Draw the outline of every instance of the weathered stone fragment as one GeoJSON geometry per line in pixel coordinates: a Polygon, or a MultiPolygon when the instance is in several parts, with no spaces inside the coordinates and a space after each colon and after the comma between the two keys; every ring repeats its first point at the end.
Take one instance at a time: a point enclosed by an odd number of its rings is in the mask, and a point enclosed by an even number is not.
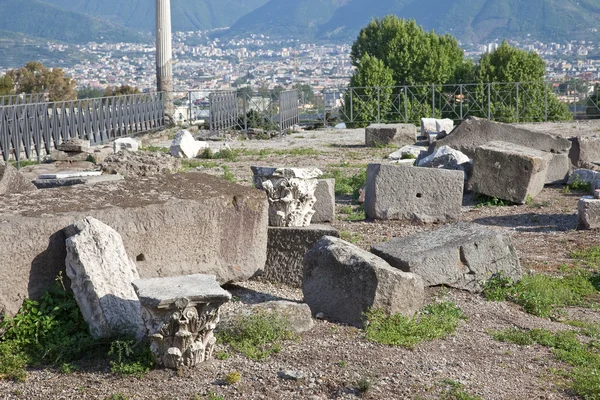
{"type": "Polygon", "coordinates": [[[140,276],[144,278],[202,273],[216,275],[219,283],[247,280],[265,267],[267,248],[268,205],[264,194],[256,189],[228,182],[221,178],[194,172],[183,174],[163,175],[116,182],[109,185],[72,186],[66,188],[39,190],[29,193],[25,203],[22,195],[5,195],[0,203],[0,261],[0,311],[4,308],[11,315],[17,311],[25,298],[37,298],[52,285],[57,274],[65,268],[66,249],[63,228],[88,216],[101,220],[121,234],[127,253],[135,259],[140,276]]]}
{"type": "Polygon", "coordinates": [[[32,182],[39,189],[43,189],[63,187],[78,185],[87,185],[101,183],[109,183],[119,181],[124,179],[124,177],[118,174],[110,175],[104,174],[106,175],[88,176],[72,177],[52,179],[37,179],[32,182]]]}
{"type": "Polygon", "coordinates": [[[417,164],[419,167],[438,168],[463,171],[465,181],[469,179],[472,168],[471,160],[464,154],[447,146],[442,146],[434,151],[433,153],[426,157],[419,160],[417,164]]]}
{"type": "Polygon", "coordinates": [[[575,168],[590,169],[596,169],[600,168],[600,137],[595,136],[593,137],[573,137],[569,139],[572,143],[572,147],[569,153],[569,157],[572,164],[575,168]]]}
{"type": "Polygon", "coordinates": [[[175,158],[167,154],[159,152],[148,152],[140,151],[135,153],[129,152],[122,152],[107,156],[102,164],[102,170],[108,174],[119,174],[128,177],[147,177],[159,174],[170,174],[178,172],[181,167],[181,159],[175,158]]]}
{"type": "Polygon", "coordinates": [[[545,184],[549,164],[553,154],[505,142],[498,142],[489,143],[477,148],[473,162],[473,174],[470,182],[474,192],[524,205],[528,197],[533,198],[541,192],[545,184]]]}
{"type": "Polygon", "coordinates": [[[313,225],[306,227],[269,227],[268,232],[267,259],[264,270],[263,278],[271,282],[277,282],[299,287],[302,285],[303,272],[303,259],[306,253],[324,236],[328,236],[339,237],[339,232],[335,228],[325,225],[313,225]]]}
{"type": "Polygon", "coordinates": [[[362,314],[371,308],[380,309],[389,314],[399,313],[410,317],[422,306],[424,297],[423,281],[416,275],[404,272],[390,266],[382,259],[338,238],[325,236],[304,257],[304,278],[302,287],[305,301],[309,306],[313,314],[322,313],[330,319],[358,326],[363,326],[362,314]]]}
{"type": "Polygon", "coordinates": [[[309,331],[313,328],[314,324],[309,306],[304,303],[300,303],[282,300],[278,300],[248,305],[242,308],[235,309],[228,315],[224,315],[218,329],[226,328],[238,318],[255,314],[273,314],[285,321],[292,332],[299,334],[309,331]]]}
{"type": "Polygon", "coordinates": [[[411,145],[415,143],[417,134],[416,126],[412,124],[372,124],[365,128],[365,143],[367,147],[385,146],[390,144],[405,145],[411,145]]]}
{"type": "Polygon", "coordinates": [[[306,226],[310,224],[314,211],[313,207],[316,201],[315,192],[317,185],[317,177],[323,174],[318,168],[281,168],[253,167],[254,181],[256,187],[265,191],[269,202],[269,225],[291,227],[306,226]]]}
{"type": "Polygon", "coordinates": [[[576,183],[586,183],[593,184],[596,180],[600,179],[600,173],[592,170],[586,169],[576,169],[569,177],[567,183],[570,185],[576,183]]]}
{"type": "Polygon", "coordinates": [[[196,141],[193,136],[189,131],[185,130],[180,130],[176,135],[171,145],[170,149],[170,153],[173,157],[184,158],[193,158],[197,156],[200,150],[204,149],[209,148],[208,143],[200,141],[196,141]]]}
{"type": "Polygon", "coordinates": [[[91,158],[91,153],[85,152],[66,152],[57,150],[53,150],[50,154],[49,158],[54,161],[76,162],[81,161],[86,161],[91,158]]]}
{"type": "Polygon", "coordinates": [[[89,217],[67,228],[66,251],[66,272],[71,281],[71,287],[82,314],[89,327],[91,335],[95,338],[106,338],[131,335],[140,338],[142,333],[140,304],[130,282],[139,278],[135,263],[127,255],[121,236],[109,226],[94,218],[89,217]]]}
{"type": "Polygon", "coordinates": [[[392,153],[387,157],[392,160],[413,159],[417,159],[421,153],[427,152],[427,148],[423,146],[411,145],[407,145],[392,153]]]}
{"type": "Polygon", "coordinates": [[[367,182],[365,196],[365,211],[367,218],[380,219],[392,219],[409,220],[428,223],[433,222],[443,222],[457,219],[461,211],[464,181],[464,173],[461,171],[405,166],[370,164],[367,170],[367,182]]]}
{"type": "Polygon", "coordinates": [[[124,150],[133,152],[137,152],[139,149],[139,145],[138,141],[132,138],[128,137],[123,137],[125,138],[120,138],[116,139],[113,143],[113,149],[114,153],[124,150]]]}
{"type": "Polygon", "coordinates": [[[76,153],[85,152],[90,153],[91,151],[90,141],[77,138],[71,138],[57,146],[57,150],[64,152],[71,153],[76,153]]]}
{"type": "Polygon", "coordinates": [[[150,347],[157,364],[169,368],[178,369],[184,366],[192,367],[212,358],[212,355],[216,341],[213,332],[219,320],[219,309],[222,304],[228,302],[231,298],[231,294],[220,287],[212,275],[195,274],[191,275],[162,278],[142,279],[131,282],[142,306],[142,316],[146,329],[147,334],[152,341],[150,347]]]}
{"type": "Polygon", "coordinates": [[[600,228],[600,200],[595,198],[592,196],[583,196],[578,202],[578,229],[587,230],[600,228]]]}
{"type": "Polygon", "coordinates": [[[311,219],[311,223],[333,222],[335,219],[335,179],[331,178],[332,179],[318,179],[315,194],[316,201],[313,207],[314,213],[311,219]]]}
{"type": "Polygon", "coordinates": [[[17,169],[10,164],[0,161],[0,195],[20,193],[35,191],[36,187],[26,179],[23,176],[17,169]]]}
{"type": "Polygon", "coordinates": [[[568,154],[564,153],[553,153],[552,158],[549,163],[545,184],[562,184],[566,182],[568,178],[572,168],[569,158],[568,154]]]}
{"type": "Polygon", "coordinates": [[[394,239],[384,243],[380,243],[372,246],[371,251],[386,261],[392,266],[418,275],[423,279],[425,286],[434,286],[443,285],[474,292],[482,291],[482,283],[494,274],[500,273],[514,280],[520,280],[522,275],[520,264],[514,247],[508,235],[490,229],[473,223],[459,223],[454,225],[449,225],[437,230],[394,239]]]}

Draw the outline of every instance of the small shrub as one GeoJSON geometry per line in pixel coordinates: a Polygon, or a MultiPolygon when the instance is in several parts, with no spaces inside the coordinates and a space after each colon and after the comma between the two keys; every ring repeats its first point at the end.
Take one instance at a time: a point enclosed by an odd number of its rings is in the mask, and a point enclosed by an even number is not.
{"type": "Polygon", "coordinates": [[[220,395],[218,395],[214,392],[211,391],[208,395],[207,398],[207,400],[224,400],[224,397],[220,395]]]}
{"type": "Polygon", "coordinates": [[[222,165],[223,171],[223,178],[228,181],[234,183],[238,182],[233,173],[229,168],[229,167],[224,165],[223,167],[222,165]]]}
{"type": "Polygon", "coordinates": [[[429,305],[424,308],[412,319],[399,314],[389,316],[383,311],[379,309],[371,310],[365,314],[366,324],[366,338],[371,341],[383,344],[404,346],[411,349],[423,341],[436,339],[444,337],[455,332],[461,320],[465,319],[460,309],[453,302],[442,302],[429,305]]]}
{"type": "Polygon", "coordinates": [[[365,377],[361,377],[355,384],[356,388],[359,392],[364,393],[368,391],[372,386],[370,379],[365,377]]]}
{"type": "Polygon", "coordinates": [[[215,358],[219,360],[226,360],[230,357],[229,353],[222,351],[220,351],[216,353],[215,358]]]}
{"type": "Polygon", "coordinates": [[[149,345],[145,340],[136,344],[134,340],[116,340],[111,343],[108,354],[112,359],[110,362],[111,368],[111,372],[123,375],[131,375],[142,376],[150,371],[153,365],[153,360],[149,345]]]}
{"type": "Polygon", "coordinates": [[[442,391],[440,399],[443,400],[482,400],[481,396],[472,395],[465,391],[463,385],[459,382],[452,380],[446,380],[442,382],[448,388],[442,391]]]}
{"type": "Polygon", "coordinates": [[[577,175],[574,181],[566,186],[567,187],[569,188],[569,191],[584,192],[590,192],[591,190],[591,185],[589,182],[585,182],[581,179],[579,175],[577,175]]]}
{"type": "Polygon", "coordinates": [[[362,204],[357,206],[347,205],[340,206],[339,213],[345,215],[345,221],[361,221],[366,219],[365,210],[364,212],[364,207],[362,204]]]}
{"type": "Polygon", "coordinates": [[[352,195],[356,200],[359,196],[359,192],[362,187],[366,184],[366,169],[356,174],[349,176],[344,175],[343,171],[338,169],[334,169],[329,173],[322,176],[323,179],[328,178],[335,178],[335,195],[352,195]]]}
{"type": "Polygon", "coordinates": [[[513,204],[506,200],[499,199],[495,197],[491,197],[486,195],[480,194],[476,194],[473,200],[477,201],[476,208],[487,207],[496,207],[509,206],[513,204]]]}
{"type": "Polygon", "coordinates": [[[346,368],[348,366],[348,362],[344,360],[340,360],[336,362],[336,365],[341,368],[346,368]]]}
{"type": "Polygon", "coordinates": [[[404,152],[403,154],[402,152],[401,158],[402,160],[409,159],[414,159],[416,160],[417,158],[418,157],[413,154],[408,152],[404,152]]]}
{"type": "Polygon", "coordinates": [[[254,360],[263,360],[272,354],[280,351],[282,341],[292,339],[293,335],[288,326],[288,322],[277,315],[273,313],[257,313],[246,316],[242,316],[238,318],[228,327],[223,330],[218,336],[218,341],[222,343],[227,344],[237,351],[254,360]]]}
{"type": "Polygon", "coordinates": [[[241,373],[238,371],[233,371],[225,376],[225,380],[226,384],[231,385],[233,385],[239,382],[241,378],[241,373]]]}

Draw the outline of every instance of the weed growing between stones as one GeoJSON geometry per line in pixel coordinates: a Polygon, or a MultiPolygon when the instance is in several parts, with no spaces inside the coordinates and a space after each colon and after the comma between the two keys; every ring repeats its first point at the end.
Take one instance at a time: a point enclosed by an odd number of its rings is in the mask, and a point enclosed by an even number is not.
{"type": "Polygon", "coordinates": [[[442,400],[484,400],[479,396],[470,394],[466,391],[461,383],[457,381],[448,379],[443,381],[442,384],[445,388],[442,392],[440,398],[442,400]]]}
{"type": "MultiPolygon", "coordinates": [[[[112,348],[122,342],[118,340],[112,343],[107,340],[95,340],[90,336],[87,323],[85,322],[72,293],[66,292],[61,275],[54,284],[38,301],[26,299],[18,313],[14,317],[5,319],[0,325],[0,331],[5,331],[0,340],[0,378],[21,381],[26,379],[26,367],[45,365],[58,368],[62,373],[68,373],[77,369],[77,361],[89,356],[105,357],[113,352],[112,348]]],[[[120,353],[119,366],[114,372],[125,373],[129,370],[139,373],[137,366],[141,361],[138,350],[120,353]]],[[[147,371],[153,364],[146,358],[147,371]]]]}
{"type": "Polygon", "coordinates": [[[141,151],[154,152],[169,153],[169,148],[165,147],[155,146],[149,145],[151,146],[141,147],[138,149],[141,151]]]}
{"type": "Polygon", "coordinates": [[[238,150],[226,148],[221,149],[217,152],[213,152],[210,148],[206,148],[200,155],[199,158],[206,159],[224,159],[229,161],[234,162],[238,161],[238,156],[242,153],[238,150]]]}
{"type": "Polygon", "coordinates": [[[241,373],[238,371],[234,371],[226,375],[224,380],[227,385],[233,385],[237,383],[241,380],[241,373]]]}
{"type": "Polygon", "coordinates": [[[355,244],[361,241],[363,238],[362,234],[354,232],[346,231],[340,231],[340,237],[341,239],[351,243],[355,244]]]}
{"type": "Polygon", "coordinates": [[[360,205],[344,205],[339,207],[339,213],[344,215],[343,219],[347,221],[361,221],[366,219],[365,210],[364,212],[364,207],[361,203],[360,205]]]}
{"type": "Polygon", "coordinates": [[[426,306],[415,316],[411,318],[398,314],[388,316],[384,311],[379,309],[369,310],[365,315],[366,339],[378,343],[397,346],[401,346],[412,349],[418,344],[424,341],[442,338],[455,332],[461,320],[466,319],[461,311],[453,302],[445,301],[426,306]]]}
{"type": "Polygon", "coordinates": [[[288,322],[275,314],[269,313],[257,313],[246,316],[239,317],[217,335],[218,342],[229,345],[233,349],[254,360],[262,360],[274,353],[278,353],[281,349],[281,343],[285,340],[292,340],[294,336],[289,328],[288,322]]]}
{"type": "Polygon", "coordinates": [[[354,199],[358,199],[360,190],[366,183],[366,169],[356,174],[349,176],[345,175],[344,172],[338,169],[334,169],[321,177],[322,179],[331,178],[335,178],[335,195],[352,195],[354,199]]]}
{"type": "Polygon", "coordinates": [[[535,329],[528,331],[515,328],[510,328],[505,330],[491,332],[492,337],[496,340],[513,343],[520,345],[530,345],[537,344],[551,348],[555,358],[574,367],[564,375],[570,380],[569,386],[577,395],[586,400],[600,400],[600,353],[598,352],[599,342],[595,339],[588,343],[582,343],[577,337],[577,332],[570,331],[554,333],[544,329],[535,329]]]}
{"type": "Polygon", "coordinates": [[[126,375],[142,376],[149,372],[153,365],[153,358],[148,341],[142,341],[137,343],[133,340],[116,340],[111,343],[108,354],[112,359],[110,362],[111,368],[111,372],[126,375]]]}
{"type": "Polygon", "coordinates": [[[234,183],[238,182],[237,181],[234,174],[231,171],[228,166],[224,165],[222,166],[223,172],[223,178],[228,181],[234,183]]]}
{"type": "Polygon", "coordinates": [[[477,201],[476,208],[486,207],[509,206],[513,204],[509,201],[496,198],[481,194],[476,194],[473,200],[477,201]]]}
{"type": "Polygon", "coordinates": [[[590,296],[598,293],[598,276],[587,271],[576,269],[567,272],[562,276],[558,277],[541,274],[525,275],[522,280],[516,283],[502,275],[496,275],[485,283],[483,294],[488,300],[495,301],[508,300],[521,305],[525,311],[536,316],[548,318],[554,316],[565,306],[591,306],[590,296]]]}
{"type": "Polygon", "coordinates": [[[576,176],[574,181],[566,186],[569,190],[567,193],[570,193],[571,191],[582,192],[590,192],[591,190],[591,186],[589,182],[585,182],[578,176],[576,176]]]}

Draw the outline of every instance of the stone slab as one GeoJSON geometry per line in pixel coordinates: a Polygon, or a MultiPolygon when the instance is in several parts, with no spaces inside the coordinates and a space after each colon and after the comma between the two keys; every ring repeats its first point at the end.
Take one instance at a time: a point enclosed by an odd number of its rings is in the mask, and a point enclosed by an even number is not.
{"type": "Polygon", "coordinates": [[[586,230],[595,229],[600,229],[600,200],[593,197],[595,196],[583,196],[578,202],[578,229],[586,230]]]}
{"type": "Polygon", "coordinates": [[[39,189],[44,189],[64,187],[79,185],[88,185],[100,183],[107,183],[120,181],[124,179],[122,175],[114,174],[110,175],[107,174],[103,175],[66,178],[50,179],[38,179],[33,181],[33,184],[39,189]]]}
{"type": "Polygon", "coordinates": [[[0,265],[0,312],[3,308],[11,315],[17,311],[26,297],[37,298],[52,285],[57,274],[65,269],[66,248],[63,228],[88,216],[101,220],[121,234],[128,255],[136,261],[141,278],[187,275],[199,273],[216,275],[220,283],[246,280],[262,270],[266,262],[267,244],[268,204],[263,192],[253,188],[231,183],[221,178],[195,172],[182,174],[162,175],[121,181],[108,185],[83,185],[35,191],[29,194],[25,203],[22,195],[5,195],[0,203],[0,265]]]}
{"type": "Polygon", "coordinates": [[[479,147],[476,151],[473,163],[473,174],[469,182],[474,192],[524,205],[528,197],[533,198],[541,192],[545,184],[549,164],[553,154],[506,142],[495,141],[479,147]]]}
{"type": "Polygon", "coordinates": [[[430,222],[442,222],[455,220],[460,216],[462,202],[464,182],[464,173],[460,171],[418,167],[375,164],[370,164],[367,169],[367,177],[365,195],[365,211],[367,218],[376,219],[395,219],[429,223],[430,222]]]}
{"type": "Polygon", "coordinates": [[[452,131],[449,135],[442,139],[436,141],[430,148],[430,152],[437,148],[446,145],[452,148],[460,151],[469,157],[474,158],[476,149],[481,146],[493,141],[501,141],[532,148],[545,152],[556,153],[564,153],[568,154],[571,147],[571,142],[567,139],[553,136],[545,133],[532,131],[511,125],[473,117],[464,121],[452,131]]]}
{"type": "Polygon", "coordinates": [[[116,139],[113,143],[113,152],[116,153],[123,150],[134,152],[138,151],[140,145],[138,141],[130,137],[126,137],[124,138],[120,138],[116,139]]]}
{"type": "Polygon", "coordinates": [[[363,327],[363,313],[371,308],[380,309],[389,314],[402,314],[410,318],[422,307],[424,299],[424,291],[422,279],[414,274],[407,273],[392,267],[380,258],[338,238],[325,236],[306,255],[304,259],[304,276],[302,288],[305,302],[309,305],[313,314],[323,313],[325,318],[363,327]]]}
{"type": "Polygon", "coordinates": [[[564,153],[553,153],[552,158],[549,163],[546,178],[545,184],[564,184],[568,179],[572,169],[572,166],[568,154],[564,153]]]}
{"type": "Polygon", "coordinates": [[[417,134],[417,129],[415,125],[411,124],[372,124],[365,128],[365,145],[368,147],[384,146],[392,144],[403,145],[411,145],[415,143],[417,134]]]}
{"type": "Polygon", "coordinates": [[[31,192],[36,190],[36,187],[29,181],[14,167],[10,164],[0,161],[0,195],[31,192]]]}
{"type": "Polygon", "coordinates": [[[57,146],[57,150],[64,152],[71,153],[77,153],[84,152],[89,153],[91,148],[89,140],[85,140],[76,138],[71,138],[57,146]]]}
{"type": "Polygon", "coordinates": [[[214,275],[198,274],[190,275],[165,277],[133,280],[132,284],[141,304],[145,307],[159,309],[178,309],[179,299],[187,299],[185,306],[194,306],[203,303],[211,303],[216,302],[223,303],[229,301],[232,297],[230,293],[220,287],[214,275]]]}
{"type": "Polygon", "coordinates": [[[52,173],[42,174],[38,176],[38,179],[63,179],[67,178],[84,177],[99,176],[103,173],[100,171],[57,171],[59,172],[52,173]]]}
{"type": "Polygon", "coordinates": [[[87,161],[91,154],[87,152],[66,152],[57,150],[53,150],[50,155],[49,158],[55,161],[65,161],[72,162],[83,161],[87,161]]]}
{"type": "Polygon", "coordinates": [[[289,327],[292,332],[299,334],[309,331],[314,327],[314,323],[310,308],[307,304],[283,300],[278,300],[274,301],[269,301],[255,304],[251,304],[241,308],[237,308],[227,315],[222,315],[220,323],[216,330],[227,329],[236,318],[247,316],[254,314],[274,314],[283,319],[287,322],[289,327]]]}
{"type": "Polygon", "coordinates": [[[420,233],[405,237],[393,239],[387,242],[373,245],[371,251],[388,262],[391,266],[419,275],[423,280],[425,286],[434,286],[443,285],[474,292],[482,291],[482,283],[494,274],[500,273],[514,280],[520,280],[522,276],[521,266],[515,249],[508,235],[493,230],[473,223],[459,223],[453,225],[449,225],[437,230],[420,233]]]}
{"type": "Polygon", "coordinates": [[[315,192],[316,201],[313,207],[315,212],[312,216],[311,223],[329,223],[335,221],[335,179],[331,178],[332,179],[318,179],[317,186],[315,192]]]}
{"type": "Polygon", "coordinates": [[[301,287],[303,275],[303,266],[302,262],[305,255],[323,236],[339,237],[339,233],[337,229],[333,227],[325,225],[316,225],[314,224],[307,227],[268,227],[267,259],[262,277],[266,280],[273,282],[283,283],[295,287],[301,287]]]}
{"type": "Polygon", "coordinates": [[[593,137],[573,137],[569,139],[572,143],[572,147],[569,153],[569,157],[572,164],[575,168],[581,168],[585,169],[598,168],[600,167],[600,137],[595,136],[593,137]]]}

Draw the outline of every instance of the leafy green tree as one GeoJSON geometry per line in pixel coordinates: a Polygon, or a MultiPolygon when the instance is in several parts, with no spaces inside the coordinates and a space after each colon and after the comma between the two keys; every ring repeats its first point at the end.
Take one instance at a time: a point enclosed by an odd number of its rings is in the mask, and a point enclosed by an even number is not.
{"type": "Polygon", "coordinates": [[[103,96],[104,95],[104,91],[102,89],[94,88],[90,86],[87,86],[82,88],[77,91],[77,97],[78,99],[99,98],[103,96]]]}
{"type": "MultiPolygon", "coordinates": [[[[483,55],[475,69],[475,79],[480,85],[479,91],[483,91],[483,84],[491,83],[491,106],[493,118],[502,122],[532,121],[555,120],[566,120],[573,119],[566,104],[559,102],[558,98],[552,94],[551,88],[545,83],[545,62],[538,54],[514,48],[505,41],[495,51],[483,55]]],[[[479,97],[483,99],[486,94],[480,92],[479,97]]]]}
{"type": "Polygon", "coordinates": [[[312,102],[314,98],[314,92],[313,88],[309,85],[308,84],[304,84],[296,83],[292,88],[298,90],[299,96],[299,98],[303,100],[304,104],[308,104],[312,102]]]}
{"type": "Polygon", "coordinates": [[[14,70],[10,70],[6,73],[13,81],[15,85],[17,94],[24,93],[30,94],[33,93],[47,93],[49,101],[60,101],[73,100],[77,98],[77,93],[75,89],[75,81],[65,75],[61,68],[54,68],[50,69],[46,67],[41,63],[32,61],[27,63],[24,67],[14,70]]]}
{"type": "Polygon", "coordinates": [[[395,85],[421,85],[442,84],[451,82],[457,71],[464,62],[464,55],[455,38],[449,35],[439,36],[432,31],[427,33],[413,20],[405,20],[389,14],[382,19],[374,19],[364,28],[360,32],[352,47],[351,58],[353,65],[360,69],[360,62],[365,54],[378,59],[393,72],[393,81],[395,85]]]}
{"type": "Polygon", "coordinates": [[[0,76],[0,96],[2,96],[14,94],[14,83],[12,79],[9,75],[2,75],[4,76],[0,76]]]}
{"type": "Polygon", "coordinates": [[[253,89],[249,86],[245,86],[237,89],[236,92],[238,98],[244,98],[249,99],[253,97],[254,93],[253,89]]]}
{"type": "Polygon", "coordinates": [[[351,115],[355,127],[366,126],[369,122],[386,120],[391,109],[391,104],[394,80],[392,70],[376,57],[365,53],[362,56],[355,74],[351,77],[350,84],[351,89],[345,93],[345,114],[349,119],[351,115]]]}

